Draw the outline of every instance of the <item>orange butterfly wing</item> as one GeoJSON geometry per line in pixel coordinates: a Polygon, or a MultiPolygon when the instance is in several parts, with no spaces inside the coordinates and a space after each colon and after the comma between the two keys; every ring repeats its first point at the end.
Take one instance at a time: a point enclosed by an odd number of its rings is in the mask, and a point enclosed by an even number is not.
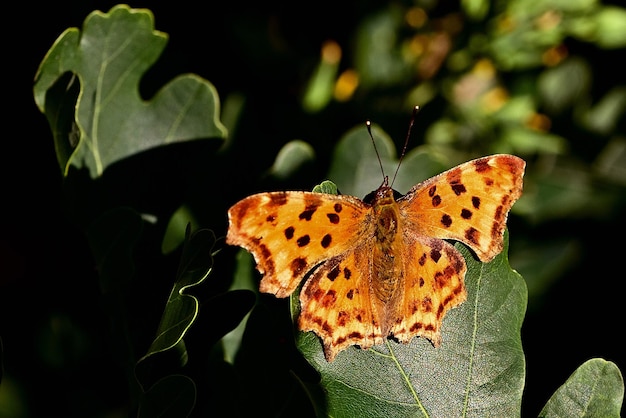
{"type": "Polygon", "coordinates": [[[359,199],[351,196],[298,192],[273,192],[252,195],[235,204],[229,211],[230,224],[226,240],[227,244],[242,246],[254,255],[258,271],[264,275],[260,284],[260,290],[281,297],[289,296],[301,282],[307,273],[311,273],[300,294],[301,312],[299,318],[299,328],[303,331],[313,331],[323,339],[326,358],[331,362],[338,352],[350,345],[359,344],[364,348],[384,342],[377,313],[372,308],[370,290],[373,229],[374,222],[371,207],[359,199]]]}
{"type": "Polygon", "coordinates": [[[385,335],[382,326],[382,312],[376,303],[371,290],[372,240],[370,238],[359,242],[354,242],[354,248],[330,260],[315,270],[305,284],[300,294],[301,313],[298,319],[299,328],[303,331],[314,331],[323,341],[325,357],[331,362],[339,352],[351,345],[358,345],[364,349],[384,342],[385,335]]]}
{"type": "Polygon", "coordinates": [[[278,297],[287,297],[294,291],[307,273],[321,262],[330,260],[342,253],[352,250],[357,239],[368,235],[371,222],[367,220],[369,206],[356,197],[305,192],[270,192],[252,195],[240,201],[230,208],[228,213],[230,224],[226,239],[227,244],[240,246],[252,253],[257,263],[257,270],[264,275],[260,285],[260,291],[274,294],[278,297]]]}
{"type": "Polygon", "coordinates": [[[391,334],[400,342],[407,343],[415,336],[421,336],[429,339],[435,347],[439,346],[441,342],[440,330],[443,318],[447,311],[465,301],[466,295],[464,280],[466,269],[466,264],[461,254],[449,243],[438,239],[420,236],[410,233],[406,233],[403,243],[404,256],[403,261],[404,268],[395,303],[390,309],[389,317],[391,334]]]}
{"type": "Polygon", "coordinates": [[[501,154],[496,154],[467,162],[416,185],[404,196],[398,202],[407,222],[406,228],[418,235],[460,241],[470,247],[482,262],[490,261],[502,250],[504,230],[508,213],[513,204],[521,195],[525,162],[516,156],[501,154]]]}
{"type": "Polygon", "coordinates": [[[467,162],[414,186],[407,194],[398,200],[405,236],[403,246],[405,264],[402,295],[397,304],[392,333],[400,342],[407,342],[417,335],[429,338],[436,347],[441,342],[440,329],[442,319],[450,309],[462,303],[466,298],[464,283],[466,267],[463,257],[452,245],[442,239],[458,240],[470,247],[482,262],[491,261],[502,249],[504,231],[509,210],[522,193],[522,180],[525,164],[524,160],[511,155],[492,155],[467,162]]]}
{"type": "Polygon", "coordinates": [[[338,352],[351,345],[367,348],[382,343],[390,334],[403,343],[417,336],[427,337],[437,347],[441,340],[440,327],[446,312],[466,299],[464,280],[466,266],[463,257],[446,239],[461,241],[470,247],[481,261],[489,261],[501,251],[506,219],[511,206],[521,196],[524,161],[511,155],[493,155],[465,163],[414,186],[407,194],[396,201],[386,184],[379,188],[371,205],[355,197],[301,192],[260,193],[241,200],[229,210],[229,226],[226,243],[244,247],[254,255],[259,272],[264,274],[259,290],[281,297],[289,296],[309,273],[300,295],[301,311],[298,324],[302,331],[313,331],[322,338],[326,359],[331,362],[338,352]]]}

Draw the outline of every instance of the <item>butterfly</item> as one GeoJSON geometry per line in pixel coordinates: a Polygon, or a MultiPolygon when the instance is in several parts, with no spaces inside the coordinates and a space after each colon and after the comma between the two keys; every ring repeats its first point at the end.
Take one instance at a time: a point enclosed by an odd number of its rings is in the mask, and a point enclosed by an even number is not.
{"type": "Polygon", "coordinates": [[[469,161],[415,185],[404,196],[393,190],[386,176],[381,186],[362,200],[354,196],[295,191],[268,192],[251,195],[234,204],[228,211],[229,225],[225,243],[242,247],[252,253],[261,274],[260,291],[282,298],[290,296],[305,279],[299,297],[301,310],[297,323],[301,331],[312,331],[321,338],[326,360],[331,363],[339,352],[353,345],[365,349],[381,344],[389,337],[406,344],[416,336],[426,337],[436,348],[442,343],[441,326],[446,313],[466,300],[464,280],[467,268],[463,256],[448,240],[460,241],[471,249],[480,261],[488,262],[501,252],[508,213],[514,203],[521,195],[525,162],[518,157],[506,154],[496,154],[469,161]]]}

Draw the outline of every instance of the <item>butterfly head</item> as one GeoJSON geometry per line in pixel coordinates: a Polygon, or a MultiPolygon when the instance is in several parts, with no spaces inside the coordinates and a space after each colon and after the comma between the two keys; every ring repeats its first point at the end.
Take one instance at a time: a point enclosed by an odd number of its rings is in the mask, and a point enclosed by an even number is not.
{"type": "Polygon", "coordinates": [[[371,205],[375,203],[391,203],[384,200],[391,200],[395,201],[404,196],[399,192],[392,188],[388,183],[388,177],[385,175],[385,179],[381,185],[375,190],[367,194],[363,199],[364,202],[371,205]]]}
{"type": "Polygon", "coordinates": [[[364,197],[363,201],[368,204],[383,203],[388,203],[383,199],[397,200],[403,196],[402,194],[392,188],[399,170],[403,158],[406,152],[411,132],[418,111],[420,106],[415,106],[411,117],[408,130],[405,141],[391,184],[389,182],[389,177],[385,175],[381,159],[376,146],[376,142],[371,131],[371,124],[369,120],[365,123],[374,148],[383,176],[383,183],[374,191],[373,191],[364,197]]]}

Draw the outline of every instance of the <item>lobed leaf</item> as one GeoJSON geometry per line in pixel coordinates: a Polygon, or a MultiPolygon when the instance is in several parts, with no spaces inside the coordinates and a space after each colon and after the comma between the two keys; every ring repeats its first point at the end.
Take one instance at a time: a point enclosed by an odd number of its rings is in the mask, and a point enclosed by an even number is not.
{"type": "Polygon", "coordinates": [[[142,76],[160,55],[167,41],[167,35],[154,30],[154,17],[148,9],[131,9],[125,5],[117,5],[106,14],[96,10],[86,18],[82,30],[69,28],[58,38],[41,63],[35,78],[34,97],[38,107],[47,117],[53,132],[58,162],[66,176],[70,166],[87,169],[92,178],[100,176],[109,165],[129,156],[154,147],[176,142],[212,138],[225,138],[226,130],[219,120],[219,98],[213,85],[196,75],[181,75],[165,86],[150,100],[143,100],[139,93],[139,84],[142,76]],[[69,73],[75,77],[65,77],[69,73]],[[80,83],[77,88],[76,77],[80,83]]]}

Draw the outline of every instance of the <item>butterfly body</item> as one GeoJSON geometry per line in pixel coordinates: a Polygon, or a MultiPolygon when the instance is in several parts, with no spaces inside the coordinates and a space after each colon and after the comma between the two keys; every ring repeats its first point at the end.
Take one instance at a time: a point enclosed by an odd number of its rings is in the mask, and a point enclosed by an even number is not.
{"type": "Polygon", "coordinates": [[[386,186],[381,186],[378,190],[372,206],[375,242],[372,248],[372,270],[370,274],[371,280],[370,286],[378,300],[384,303],[388,303],[397,287],[397,282],[401,279],[402,271],[400,264],[400,258],[395,255],[400,253],[395,247],[402,244],[398,231],[401,230],[400,221],[400,213],[398,205],[393,196],[393,190],[386,186]]]}
{"type": "Polygon", "coordinates": [[[521,194],[524,161],[512,155],[494,155],[467,162],[414,186],[407,194],[398,198],[386,181],[364,201],[352,196],[292,191],[261,193],[247,197],[230,208],[226,243],[241,246],[252,253],[263,276],[259,290],[281,297],[289,296],[305,278],[300,295],[301,311],[297,322],[301,331],[314,331],[322,340],[327,361],[332,361],[339,352],[352,345],[366,348],[383,343],[388,336],[407,344],[415,335],[427,338],[437,347],[441,342],[441,323],[447,311],[463,302],[466,297],[464,282],[466,267],[463,257],[447,240],[460,241],[470,247],[481,261],[489,261],[500,252],[508,211],[521,194]]]}

